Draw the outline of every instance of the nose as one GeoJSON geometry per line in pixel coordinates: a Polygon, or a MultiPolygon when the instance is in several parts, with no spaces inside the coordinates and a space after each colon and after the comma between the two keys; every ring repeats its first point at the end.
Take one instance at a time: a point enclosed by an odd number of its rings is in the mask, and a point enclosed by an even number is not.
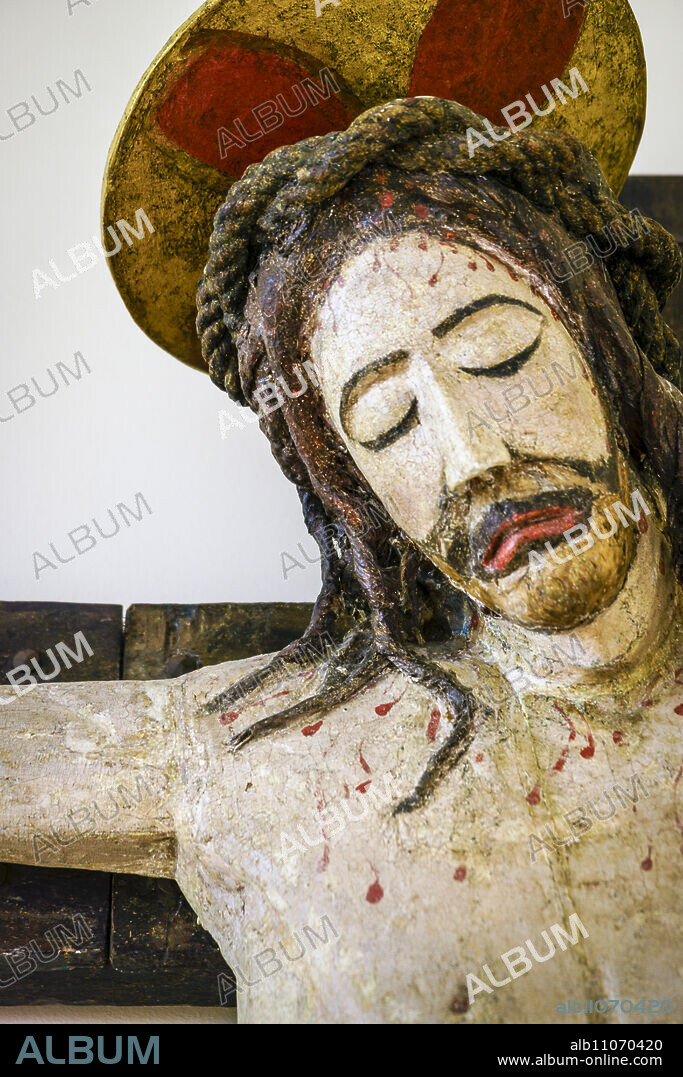
{"type": "Polygon", "coordinates": [[[472,375],[437,370],[426,360],[419,364],[417,392],[421,424],[428,437],[433,450],[438,453],[442,461],[444,482],[447,489],[453,490],[467,481],[496,467],[510,464],[512,459],[495,419],[484,410],[471,390],[472,375]]]}

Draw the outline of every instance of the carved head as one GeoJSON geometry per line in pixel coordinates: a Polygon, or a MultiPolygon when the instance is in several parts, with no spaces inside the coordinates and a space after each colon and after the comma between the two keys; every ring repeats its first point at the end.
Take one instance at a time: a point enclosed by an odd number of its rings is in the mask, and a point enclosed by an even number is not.
{"type": "Polygon", "coordinates": [[[464,132],[481,120],[456,104],[420,97],[369,111],[344,133],[280,151],[238,183],[217,218],[211,257],[199,295],[199,329],[212,376],[236,398],[257,408],[285,473],[299,485],[309,529],[318,540],[325,525],[335,528],[335,547],[323,549],[323,594],[339,594],[369,621],[377,648],[396,662],[409,640],[420,641],[445,621],[453,628],[458,594],[521,624],[563,631],[589,619],[612,602],[622,586],[638,542],[638,510],[646,501],[658,512],[664,488],[675,560],[680,561],[680,478],[674,445],[681,415],[680,352],[658,311],[681,272],[676,243],[656,223],[632,217],[615,201],[593,158],[579,142],[561,133],[517,134],[471,158],[464,132]],[[563,254],[577,244],[607,250],[574,273],[563,254]],[[367,526],[369,504],[385,509],[386,526],[367,526]]]}
{"type": "Polygon", "coordinates": [[[583,347],[561,309],[538,290],[531,274],[506,252],[461,240],[455,220],[450,240],[417,227],[391,239],[376,239],[345,262],[319,298],[307,335],[329,421],[371,489],[406,536],[459,587],[493,611],[534,626],[571,627],[612,601],[621,588],[634,546],[632,529],[615,524],[614,504],[631,503],[628,471],[602,389],[583,347]],[[582,555],[567,545],[567,531],[582,555]]]}

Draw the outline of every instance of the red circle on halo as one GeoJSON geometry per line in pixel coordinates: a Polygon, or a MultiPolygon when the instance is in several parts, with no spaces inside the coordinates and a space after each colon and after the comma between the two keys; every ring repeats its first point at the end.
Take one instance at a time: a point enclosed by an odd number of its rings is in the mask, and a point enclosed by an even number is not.
{"type": "Polygon", "coordinates": [[[345,92],[346,103],[334,87],[339,84],[336,74],[328,69],[324,77],[297,61],[281,55],[271,45],[261,48],[245,43],[226,42],[212,44],[189,59],[156,113],[156,122],[163,133],[185,152],[231,177],[239,177],[248,165],[260,161],[272,150],[308,137],[346,128],[356,113],[348,108],[349,95],[345,92]],[[298,115],[288,116],[277,96],[281,96],[290,112],[300,110],[298,115]],[[219,129],[226,131],[219,143],[219,129]]]}
{"type": "Polygon", "coordinates": [[[560,0],[535,0],[531,3],[520,3],[513,0],[439,0],[418,44],[410,85],[410,94],[434,96],[459,102],[498,124],[506,124],[502,108],[531,94],[541,110],[549,105],[542,88],[560,77],[567,68],[574,52],[585,15],[585,8],[576,4],[566,5],[571,11],[565,16],[565,6],[560,0]]]}

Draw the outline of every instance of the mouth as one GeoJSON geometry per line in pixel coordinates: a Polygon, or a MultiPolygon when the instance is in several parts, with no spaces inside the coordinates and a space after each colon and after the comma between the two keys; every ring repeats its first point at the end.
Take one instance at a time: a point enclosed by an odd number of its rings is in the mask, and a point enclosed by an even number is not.
{"type": "Polygon", "coordinates": [[[554,491],[541,494],[530,503],[500,503],[491,508],[479,529],[478,540],[475,545],[480,550],[479,563],[487,577],[498,576],[516,567],[521,562],[523,552],[530,547],[541,545],[584,521],[589,511],[591,499],[584,491],[554,491]]]}

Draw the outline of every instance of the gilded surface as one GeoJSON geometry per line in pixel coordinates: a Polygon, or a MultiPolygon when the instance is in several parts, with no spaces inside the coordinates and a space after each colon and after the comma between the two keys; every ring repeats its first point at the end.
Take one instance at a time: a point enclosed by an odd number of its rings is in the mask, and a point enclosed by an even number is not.
{"type": "MultiPolygon", "coordinates": [[[[179,150],[153,130],[155,112],[197,40],[198,32],[238,30],[296,47],[337,72],[366,108],[407,94],[416,45],[436,6],[435,1],[349,0],[325,7],[318,19],[312,5],[293,0],[276,0],[265,7],[259,0],[229,3],[213,0],[199,9],[166,45],[136,88],[112,145],[104,179],[102,218],[104,227],[122,218],[131,221],[142,206],[155,227],[155,234],[121,252],[109,264],[119,291],[135,321],[155,342],[175,356],[203,370],[194,324],[196,286],[204,266],[213,216],[229,186],[230,179],[179,150]]],[[[627,174],[641,135],[645,108],[645,67],[639,32],[627,0],[591,0],[571,64],[578,67],[591,92],[559,106],[548,118],[536,117],[534,123],[566,127],[594,150],[614,189],[618,190],[627,174]]],[[[269,96],[265,87],[255,106],[269,96]]]]}

